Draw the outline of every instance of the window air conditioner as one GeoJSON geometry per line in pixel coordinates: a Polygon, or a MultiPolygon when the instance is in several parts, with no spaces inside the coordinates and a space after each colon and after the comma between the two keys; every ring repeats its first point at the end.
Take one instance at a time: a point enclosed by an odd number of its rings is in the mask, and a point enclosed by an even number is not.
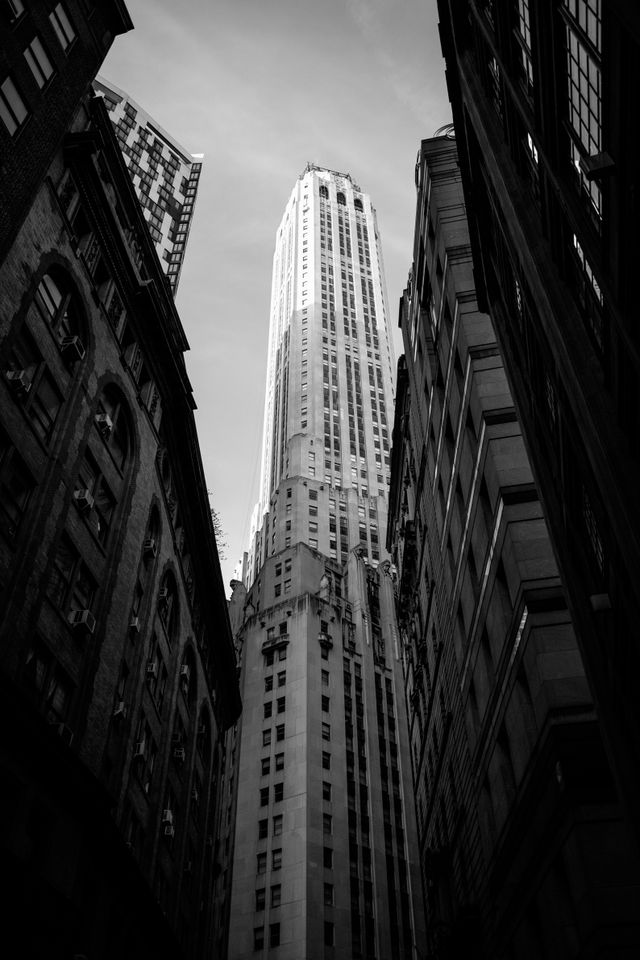
{"type": "Polygon", "coordinates": [[[5,376],[12,391],[19,397],[25,397],[31,389],[31,383],[29,379],[27,371],[23,370],[6,371],[5,376]]]}
{"type": "Polygon", "coordinates": [[[126,705],[124,700],[118,700],[115,705],[113,715],[113,719],[126,719],[127,710],[126,705]]]}
{"type": "Polygon", "coordinates": [[[88,634],[93,634],[96,626],[96,621],[92,612],[86,608],[81,610],[74,610],[69,613],[68,618],[69,623],[76,631],[88,634]]]}
{"type": "Polygon", "coordinates": [[[134,759],[139,758],[144,758],[146,754],[146,744],[144,739],[135,743],[134,751],[133,755],[134,759]]]}
{"type": "Polygon", "coordinates": [[[181,763],[184,762],[186,757],[186,753],[184,747],[180,746],[174,748],[173,753],[173,759],[181,763]]]}
{"type": "Polygon", "coordinates": [[[141,628],[140,625],[140,621],[139,617],[131,615],[129,623],[129,629],[131,633],[139,633],[141,628]]]}
{"type": "Polygon", "coordinates": [[[94,498],[90,491],[86,489],[79,489],[75,490],[73,496],[78,510],[83,513],[89,512],[93,508],[94,502],[94,498]]]}
{"type": "Polygon", "coordinates": [[[146,674],[147,678],[155,678],[157,675],[157,665],[156,661],[148,661],[146,668],[146,674]]]}
{"type": "Polygon", "coordinates": [[[106,438],[110,435],[113,429],[113,422],[110,416],[105,413],[100,413],[95,415],[95,422],[98,429],[102,436],[106,438]]]}
{"type": "Polygon", "coordinates": [[[173,837],[175,832],[174,827],[172,824],[166,824],[163,831],[165,837],[173,837]]]}
{"type": "Polygon", "coordinates": [[[162,824],[173,824],[173,811],[169,808],[165,808],[162,813],[162,824]]]}

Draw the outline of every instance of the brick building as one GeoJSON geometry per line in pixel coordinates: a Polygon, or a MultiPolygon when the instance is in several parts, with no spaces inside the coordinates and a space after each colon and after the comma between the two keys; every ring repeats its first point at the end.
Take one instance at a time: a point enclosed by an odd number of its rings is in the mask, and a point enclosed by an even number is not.
{"type": "Polygon", "coordinates": [[[427,941],[420,949],[429,958],[485,957],[524,960],[536,958],[632,957],[640,946],[638,864],[622,812],[524,440],[490,318],[479,310],[473,280],[472,258],[455,140],[445,136],[423,141],[416,166],[417,208],[413,266],[399,313],[406,354],[399,361],[387,546],[397,567],[398,621],[402,632],[421,863],[425,888],[427,941]]]}
{"type": "Polygon", "coordinates": [[[0,674],[2,722],[2,812],[0,836],[7,941],[28,957],[213,957],[218,925],[212,892],[215,877],[224,731],[239,717],[240,705],[231,634],[193,416],[194,402],[184,363],[187,341],[103,103],[90,95],[90,84],[114,34],[131,26],[121,3],[13,3],[3,3],[0,124],[3,177],[14,177],[15,189],[1,225],[0,288],[0,674]]]}
{"type": "Polygon", "coordinates": [[[478,299],[490,314],[498,337],[559,563],[586,668],[603,723],[607,746],[629,815],[637,826],[640,807],[640,713],[635,681],[640,668],[640,512],[637,492],[640,485],[640,359],[636,280],[639,255],[637,98],[640,57],[640,8],[635,0],[547,0],[537,3],[439,0],[443,51],[468,208],[478,299]]]}

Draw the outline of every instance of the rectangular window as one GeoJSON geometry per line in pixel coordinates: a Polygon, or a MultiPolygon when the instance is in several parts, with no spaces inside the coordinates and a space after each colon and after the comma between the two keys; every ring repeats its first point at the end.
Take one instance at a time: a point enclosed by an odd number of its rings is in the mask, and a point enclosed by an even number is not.
{"type": "Polygon", "coordinates": [[[272,733],[270,729],[268,730],[263,730],[263,737],[262,741],[264,747],[271,744],[271,737],[272,733]]]}
{"type": "Polygon", "coordinates": [[[277,699],[277,713],[281,713],[285,712],[286,704],[286,700],[285,696],[277,699]]]}
{"type": "Polygon", "coordinates": [[[261,760],[261,772],[263,776],[269,774],[270,770],[270,758],[266,757],[261,760]]]}
{"type": "Polygon", "coordinates": [[[273,837],[282,835],[283,823],[283,815],[281,814],[273,817],[273,837]]]}
{"type": "Polygon", "coordinates": [[[331,738],[330,731],[330,724],[323,721],[322,726],[322,739],[328,742],[331,738]]]}
{"type": "Polygon", "coordinates": [[[278,771],[284,769],[284,753],[279,753],[275,755],[275,770],[278,771]]]}
{"type": "Polygon", "coordinates": [[[284,740],[285,736],[285,724],[281,724],[276,726],[276,741],[279,742],[284,740]]]}
{"type": "Polygon", "coordinates": [[[255,891],[255,911],[258,912],[265,910],[266,896],[266,892],[265,888],[260,888],[255,891]]]}
{"type": "Polygon", "coordinates": [[[324,883],[324,905],[331,906],[334,904],[334,891],[333,884],[329,883],[324,883]]]}
{"type": "Polygon", "coordinates": [[[272,709],[273,705],[272,700],[268,702],[264,703],[263,707],[264,709],[264,719],[272,717],[272,709]]]}
{"type": "Polygon", "coordinates": [[[267,856],[266,852],[262,852],[257,854],[257,874],[260,875],[265,873],[266,871],[267,856]]]}
{"type": "Polygon", "coordinates": [[[274,785],[274,802],[281,802],[283,799],[283,783],[281,782],[274,785]]]}
{"type": "Polygon", "coordinates": [[[11,77],[7,77],[0,85],[0,117],[12,137],[16,133],[25,121],[28,115],[28,111],[24,101],[22,98],[11,77]]]}
{"type": "Polygon", "coordinates": [[[21,519],[26,510],[31,493],[34,487],[34,482],[15,449],[0,432],[0,529],[9,540],[13,540],[17,534],[21,519]]]}
{"type": "Polygon", "coordinates": [[[281,869],[282,865],[282,848],[272,850],[272,870],[277,870],[281,869]]]}
{"type": "Polygon", "coordinates": [[[40,39],[36,35],[24,50],[24,55],[38,85],[42,89],[54,72],[52,64],[40,39]]]}
{"type": "Polygon", "coordinates": [[[278,687],[284,686],[286,682],[286,671],[280,671],[277,675],[277,683],[278,687]]]}
{"type": "Polygon", "coordinates": [[[266,839],[268,835],[268,819],[261,819],[259,822],[259,832],[258,839],[266,839]]]}
{"type": "Polygon", "coordinates": [[[280,926],[279,921],[275,923],[271,923],[269,927],[269,944],[270,948],[276,947],[280,945],[280,926]]]}
{"type": "Polygon", "coordinates": [[[330,769],[331,763],[331,756],[329,752],[322,751],[322,768],[328,770],[330,769]]]}
{"type": "Polygon", "coordinates": [[[323,781],[322,786],[322,790],[323,800],[331,801],[332,796],[331,791],[331,783],[327,782],[328,781],[323,781]]]}
{"type": "Polygon", "coordinates": [[[332,835],[332,816],[329,814],[323,814],[323,833],[326,835],[332,835]]]}
{"type": "Polygon", "coordinates": [[[75,31],[70,21],[64,6],[62,3],[58,3],[49,15],[50,22],[64,51],[68,51],[76,37],[75,31]]]}
{"type": "Polygon", "coordinates": [[[322,695],[321,700],[321,706],[323,712],[329,712],[330,700],[331,699],[327,696],[322,695]]]}
{"type": "Polygon", "coordinates": [[[269,788],[265,787],[260,789],[260,806],[267,806],[269,802],[269,788]]]}
{"type": "Polygon", "coordinates": [[[264,927],[255,927],[254,930],[254,951],[263,950],[264,946],[264,927]]]}
{"type": "Polygon", "coordinates": [[[269,692],[272,690],[273,686],[273,676],[271,675],[266,677],[265,678],[265,692],[269,692]]]}
{"type": "Polygon", "coordinates": [[[323,864],[326,869],[333,869],[333,850],[330,848],[325,846],[323,849],[323,864]]]}
{"type": "Polygon", "coordinates": [[[271,907],[276,907],[280,906],[281,902],[281,884],[276,884],[271,886],[271,907]]]}
{"type": "Polygon", "coordinates": [[[327,946],[334,946],[334,924],[329,921],[324,921],[324,944],[327,946]]]}
{"type": "Polygon", "coordinates": [[[322,686],[327,687],[329,686],[329,671],[323,669],[322,671],[321,669],[321,678],[322,686]]]}

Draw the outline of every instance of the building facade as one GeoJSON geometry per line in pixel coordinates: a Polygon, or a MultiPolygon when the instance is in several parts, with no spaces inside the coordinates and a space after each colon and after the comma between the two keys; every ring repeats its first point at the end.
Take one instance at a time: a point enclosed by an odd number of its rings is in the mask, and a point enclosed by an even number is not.
{"type": "Polygon", "coordinates": [[[93,84],[96,93],[103,97],[110,114],[122,152],[164,271],[168,278],[174,297],[177,290],[195,205],[204,155],[189,153],[126,93],[99,76],[93,84]]]}
{"type": "Polygon", "coordinates": [[[442,41],[464,182],[467,192],[478,295],[481,305],[490,312],[501,346],[559,563],[587,672],[603,722],[608,748],[629,814],[637,823],[640,795],[640,717],[634,679],[640,667],[638,622],[640,615],[639,413],[640,362],[635,281],[638,258],[636,101],[640,40],[640,10],[632,0],[558,0],[545,3],[457,3],[439,2],[442,41]]]}
{"type": "Polygon", "coordinates": [[[638,863],[621,808],[549,534],[490,316],[479,310],[474,287],[471,249],[455,139],[440,137],[422,142],[416,168],[417,208],[413,266],[399,313],[406,355],[400,359],[394,424],[388,546],[397,567],[398,620],[403,644],[421,864],[425,887],[427,940],[422,955],[431,958],[486,957],[512,959],[592,956],[631,957],[640,945],[638,863]]]}
{"type": "Polygon", "coordinates": [[[2,707],[2,870],[7,950],[57,958],[210,957],[218,939],[214,897],[224,734],[240,713],[234,650],[193,417],[194,402],[183,358],[187,343],[103,102],[86,94],[99,65],[94,36],[131,26],[120,3],[91,4],[9,4],[16,12],[2,45],[14,112],[19,89],[27,114],[14,125],[1,113],[0,146],[10,168],[25,173],[16,194],[24,200],[2,234],[9,239],[0,259],[0,628],[2,707]],[[35,63],[53,68],[40,95],[25,80],[35,63]],[[79,92],[72,106],[68,96],[75,83],[79,92]]]}
{"type": "Polygon", "coordinates": [[[236,582],[231,603],[242,676],[243,716],[237,732],[229,815],[235,823],[234,857],[229,869],[229,960],[262,955],[284,958],[410,958],[424,935],[402,673],[390,570],[380,538],[386,524],[391,367],[380,244],[371,201],[349,176],[309,165],[295,186],[277,236],[274,264],[261,485],[248,587],[236,582]]]}

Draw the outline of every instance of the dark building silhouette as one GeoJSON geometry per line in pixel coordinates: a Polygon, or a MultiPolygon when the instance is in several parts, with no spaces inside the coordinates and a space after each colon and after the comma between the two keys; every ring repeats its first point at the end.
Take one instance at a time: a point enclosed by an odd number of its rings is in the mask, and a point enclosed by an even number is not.
{"type": "Polygon", "coordinates": [[[3,3],[0,122],[2,221],[0,225],[0,604],[1,803],[0,834],[6,948],[29,958],[214,957],[218,923],[212,891],[218,871],[219,786],[224,758],[223,733],[239,716],[240,704],[230,627],[193,416],[194,402],[184,363],[187,341],[102,100],[90,96],[90,85],[113,36],[131,26],[121,3],[13,3],[3,3]]]}
{"type": "Polygon", "coordinates": [[[421,863],[425,892],[427,938],[418,955],[440,960],[473,956],[504,960],[635,956],[640,945],[638,865],[618,797],[543,512],[491,319],[479,310],[473,280],[472,258],[455,140],[443,137],[423,141],[416,166],[417,206],[413,267],[399,313],[406,354],[399,360],[387,545],[397,567],[396,601],[403,648],[421,863]]]}
{"type": "Polygon", "coordinates": [[[458,2],[439,0],[442,43],[468,207],[479,304],[490,313],[500,342],[570,604],[580,647],[603,722],[608,748],[629,814],[637,821],[640,804],[640,715],[636,686],[640,662],[640,540],[639,487],[640,389],[636,281],[639,258],[637,94],[640,64],[640,9],[634,0],[551,0],[539,3],[458,2]]]}

